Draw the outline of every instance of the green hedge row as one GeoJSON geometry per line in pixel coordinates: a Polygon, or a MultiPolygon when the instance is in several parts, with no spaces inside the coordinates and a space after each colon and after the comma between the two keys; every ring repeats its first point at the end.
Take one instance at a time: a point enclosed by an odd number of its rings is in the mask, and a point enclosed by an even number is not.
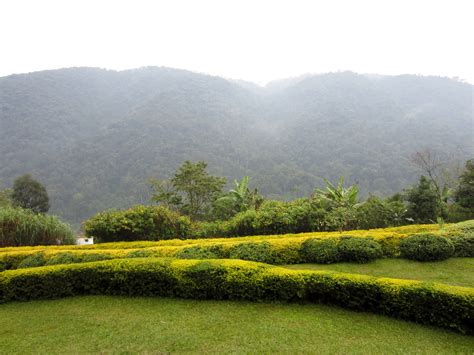
{"type": "Polygon", "coordinates": [[[209,299],[271,300],[322,302],[357,310],[374,312],[423,323],[455,329],[467,333],[473,333],[474,305],[474,289],[422,282],[318,271],[298,271],[238,260],[179,260],[148,258],[113,260],[83,264],[60,265],[20,270],[6,271],[0,274],[0,302],[19,301],[91,294],[123,295],[132,296],[158,296],[209,299]]]}
{"type": "Polygon", "coordinates": [[[463,257],[473,257],[474,236],[443,237],[431,234],[419,234],[400,239],[395,242],[393,238],[381,239],[373,239],[369,237],[344,236],[321,238],[285,238],[254,242],[245,241],[223,242],[209,242],[185,246],[160,247],[116,250],[80,250],[60,251],[62,250],[13,252],[0,253],[0,271],[11,269],[32,267],[59,264],[78,263],[120,258],[137,257],[169,256],[184,259],[238,259],[261,262],[277,265],[286,264],[311,263],[328,264],[338,262],[351,262],[366,263],[382,257],[389,257],[400,256],[404,258],[422,261],[444,260],[452,256],[463,257]]]}

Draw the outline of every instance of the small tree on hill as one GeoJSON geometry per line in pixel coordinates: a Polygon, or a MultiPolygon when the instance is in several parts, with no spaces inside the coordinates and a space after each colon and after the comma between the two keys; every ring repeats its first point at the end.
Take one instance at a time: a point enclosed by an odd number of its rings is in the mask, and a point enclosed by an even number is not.
{"type": "Polygon", "coordinates": [[[28,174],[26,174],[17,178],[14,182],[13,190],[11,197],[13,204],[23,208],[30,209],[38,213],[45,213],[50,209],[48,193],[42,184],[35,180],[28,174]]]}
{"type": "Polygon", "coordinates": [[[154,193],[151,199],[155,202],[167,205],[174,208],[193,219],[203,219],[207,217],[214,202],[222,192],[222,189],[226,182],[226,178],[211,176],[206,172],[207,163],[203,161],[198,162],[194,164],[189,161],[185,161],[177,170],[174,177],[168,181],[161,181],[152,180],[151,182],[154,193]]]}
{"type": "Polygon", "coordinates": [[[467,160],[465,170],[461,175],[459,179],[459,186],[455,191],[454,196],[455,202],[464,208],[474,212],[474,160],[467,160]]]}
{"type": "Polygon", "coordinates": [[[437,219],[441,214],[442,209],[441,202],[435,189],[430,181],[425,176],[421,176],[420,179],[419,184],[408,191],[407,198],[409,203],[407,215],[415,221],[419,223],[435,223],[437,219]]]}

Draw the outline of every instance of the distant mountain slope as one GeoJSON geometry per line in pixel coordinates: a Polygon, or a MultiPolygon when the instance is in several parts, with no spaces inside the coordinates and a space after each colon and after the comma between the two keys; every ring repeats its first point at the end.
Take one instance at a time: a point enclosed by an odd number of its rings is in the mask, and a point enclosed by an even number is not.
{"type": "Polygon", "coordinates": [[[186,159],[208,161],[211,172],[232,178],[250,175],[255,186],[267,196],[285,198],[306,195],[326,177],[334,179],[341,174],[358,183],[363,193],[391,194],[414,182],[417,176],[407,159],[411,154],[426,147],[447,153],[453,153],[461,159],[474,156],[472,85],[444,78],[405,75],[394,77],[360,75],[348,72],[301,77],[278,82],[263,88],[249,84],[180,70],[153,67],[118,72],[91,68],[74,68],[0,77],[0,180],[10,186],[15,176],[28,172],[45,183],[51,196],[53,211],[76,223],[104,208],[125,206],[148,200],[147,178],[151,176],[167,177],[186,159]]]}

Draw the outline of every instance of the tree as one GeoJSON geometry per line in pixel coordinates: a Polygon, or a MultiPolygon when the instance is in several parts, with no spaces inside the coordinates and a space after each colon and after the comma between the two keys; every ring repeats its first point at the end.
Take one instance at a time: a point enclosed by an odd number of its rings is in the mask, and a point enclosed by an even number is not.
{"type": "Polygon", "coordinates": [[[359,191],[357,186],[353,185],[347,188],[344,187],[344,179],[341,175],[337,187],[325,178],[327,185],[325,190],[317,189],[314,194],[313,198],[320,199],[322,203],[326,205],[330,212],[328,216],[330,223],[336,226],[341,231],[345,228],[349,227],[355,218],[355,209],[361,205],[358,202],[358,193],[359,191]]]}
{"type": "Polygon", "coordinates": [[[459,179],[459,185],[455,191],[454,196],[455,202],[465,209],[471,210],[471,212],[474,212],[474,160],[469,160],[466,162],[465,171],[461,175],[459,179]]]}
{"type": "Polygon", "coordinates": [[[11,206],[11,189],[2,189],[4,190],[0,190],[0,208],[4,207],[8,207],[11,206]]]}
{"type": "Polygon", "coordinates": [[[152,200],[156,202],[166,204],[175,208],[184,214],[195,220],[204,219],[208,216],[213,203],[218,197],[222,193],[222,189],[226,182],[226,178],[211,176],[206,171],[207,163],[201,160],[195,164],[189,161],[185,161],[178,169],[173,177],[168,183],[164,181],[160,182],[156,182],[152,184],[153,193],[152,200]]]}
{"type": "Polygon", "coordinates": [[[353,185],[347,188],[344,187],[344,179],[341,175],[337,186],[333,185],[331,182],[326,179],[325,180],[327,184],[326,190],[319,189],[315,193],[334,207],[352,208],[356,206],[358,202],[358,190],[357,186],[353,185]]]}
{"type": "Polygon", "coordinates": [[[35,180],[28,174],[26,174],[17,178],[14,182],[13,190],[11,197],[13,204],[23,208],[30,209],[38,213],[45,213],[50,209],[48,193],[42,184],[35,180]]]}
{"type": "Polygon", "coordinates": [[[438,194],[430,181],[426,176],[421,176],[420,179],[419,184],[408,191],[407,198],[409,203],[407,215],[415,221],[419,223],[435,223],[437,219],[441,214],[441,201],[439,201],[438,194]]]}

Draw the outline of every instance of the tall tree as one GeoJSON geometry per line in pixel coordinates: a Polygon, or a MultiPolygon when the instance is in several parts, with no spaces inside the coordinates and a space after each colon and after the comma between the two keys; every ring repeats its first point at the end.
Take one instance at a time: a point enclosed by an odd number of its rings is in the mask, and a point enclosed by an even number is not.
{"type": "Polygon", "coordinates": [[[466,162],[465,171],[461,175],[459,179],[459,185],[455,191],[454,196],[455,202],[464,208],[470,210],[470,212],[474,212],[474,160],[469,160],[466,162]]]}
{"type": "Polygon", "coordinates": [[[434,223],[441,214],[441,203],[439,200],[436,190],[429,179],[422,175],[420,178],[419,184],[408,191],[407,199],[409,203],[407,215],[415,221],[419,223],[434,223]]]}
{"type": "Polygon", "coordinates": [[[185,161],[178,169],[173,177],[170,181],[171,186],[165,186],[167,182],[156,182],[151,184],[154,191],[152,198],[153,201],[173,206],[182,213],[187,215],[196,220],[201,219],[205,219],[208,215],[214,202],[222,192],[222,189],[226,182],[226,178],[212,176],[207,173],[207,162],[201,161],[194,164],[189,161],[185,161]]]}
{"type": "Polygon", "coordinates": [[[38,213],[45,213],[50,209],[48,193],[42,184],[35,180],[28,174],[26,174],[17,178],[14,182],[13,191],[11,195],[12,203],[20,207],[30,209],[38,213]]]}

